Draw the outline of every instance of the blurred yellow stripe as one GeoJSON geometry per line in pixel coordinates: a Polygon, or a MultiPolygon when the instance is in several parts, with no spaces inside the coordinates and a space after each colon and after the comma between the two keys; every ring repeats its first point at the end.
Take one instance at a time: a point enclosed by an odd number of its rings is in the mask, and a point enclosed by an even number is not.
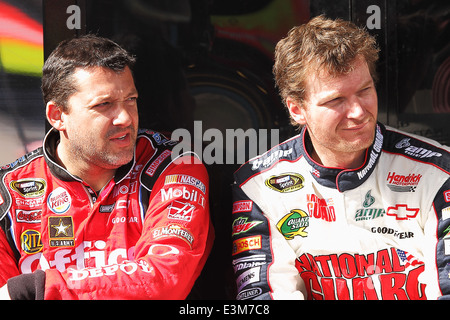
{"type": "Polygon", "coordinates": [[[43,46],[31,44],[20,40],[15,39],[1,38],[0,41],[0,62],[7,73],[15,73],[36,76],[42,76],[42,68],[44,61],[43,46]]]}

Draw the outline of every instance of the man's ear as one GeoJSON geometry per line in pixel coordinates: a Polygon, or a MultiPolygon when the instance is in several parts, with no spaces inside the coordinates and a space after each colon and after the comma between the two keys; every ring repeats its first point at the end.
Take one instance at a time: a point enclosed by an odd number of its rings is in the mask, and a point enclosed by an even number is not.
{"type": "Polygon", "coordinates": [[[51,126],[52,126],[59,131],[61,131],[65,130],[64,116],[63,113],[62,108],[52,101],[51,101],[47,103],[46,108],[46,115],[47,119],[51,126]]]}
{"type": "Polygon", "coordinates": [[[285,103],[287,107],[292,119],[297,123],[301,125],[305,125],[306,123],[306,111],[304,107],[294,99],[291,97],[287,97],[285,101],[285,103]]]}

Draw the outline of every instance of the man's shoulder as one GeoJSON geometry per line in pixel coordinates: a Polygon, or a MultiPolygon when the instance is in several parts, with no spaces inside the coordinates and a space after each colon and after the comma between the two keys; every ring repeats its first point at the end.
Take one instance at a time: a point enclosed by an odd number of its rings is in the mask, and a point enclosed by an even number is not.
{"type": "Polygon", "coordinates": [[[173,151],[174,146],[180,142],[169,139],[167,134],[147,129],[139,129],[136,147],[136,166],[144,166],[141,175],[141,181],[148,190],[151,190],[157,179],[164,176],[167,168],[175,166],[186,166],[195,165],[197,167],[202,164],[197,155],[192,152],[186,152],[179,154],[173,151]]]}
{"type": "Polygon", "coordinates": [[[402,156],[413,161],[433,165],[447,172],[450,172],[450,148],[434,140],[420,136],[415,134],[409,133],[396,129],[390,127],[386,127],[386,131],[384,139],[383,150],[388,153],[402,156]]]}
{"type": "Polygon", "coordinates": [[[148,129],[139,129],[137,137],[137,144],[139,145],[140,142],[146,141],[150,142],[153,148],[159,148],[170,149],[179,142],[175,141],[174,141],[169,138],[168,139],[168,134],[166,134],[148,129]]]}
{"type": "Polygon", "coordinates": [[[302,135],[297,135],[275,146],[266,152],[256,157],[251,159],[242,165],[234,174],[236,183],[240,185],[255,176],[274,167],[278,162],[287,161],[293,162],[302,157],[302,135]]]}
{"type": "Polygon", "coordinates": [[[35,200],[43,195],[46,185],[45,168],[46,164],[43,157],[43,149],[40,147],[19,158],[13,162],[0,167],[0,220],[3,218],[12,205],[12,200],[11,193],[16,193],[23,202],[30,200],[35,200]]]}

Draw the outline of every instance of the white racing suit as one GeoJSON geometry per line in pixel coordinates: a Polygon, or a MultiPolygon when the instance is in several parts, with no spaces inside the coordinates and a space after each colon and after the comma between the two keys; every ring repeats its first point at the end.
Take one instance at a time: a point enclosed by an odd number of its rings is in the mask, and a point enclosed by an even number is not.
{"type": "Polygon", "coordinates": [[[305,149],[305,142],[309,141],[307,130],[244,164],[235,174],[235,183],[233,187],[233,257],[238,299],[405,299],[433,299],[450,297],[450,160],[448,148],[430,140],[401,132],[378,124],[373,145],[367,150],[364,164],[356,170],[323,167],[312,160],[305,149]]]}

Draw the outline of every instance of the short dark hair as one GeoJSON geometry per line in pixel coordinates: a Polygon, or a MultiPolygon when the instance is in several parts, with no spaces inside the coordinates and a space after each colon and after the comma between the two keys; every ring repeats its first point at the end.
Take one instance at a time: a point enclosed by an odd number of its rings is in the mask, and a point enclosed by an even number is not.
{"type": "Polygon", "coordinates": [[[108,39],[93,35],[85,35],[80,37],[62,41],[54,50],[46,60],[43,67],[42,86],[41,86],[44,102],[46,105],[49,101],[53,101],[65,111],[67,110],[67,102],[70,96],[76,92],[76,88],[72,76],[76,68],[102,67],[110,69],[116,72],[121,72],[128,66],[131,70],[135,62],[135,58],[116,43],[108,39]]]}

